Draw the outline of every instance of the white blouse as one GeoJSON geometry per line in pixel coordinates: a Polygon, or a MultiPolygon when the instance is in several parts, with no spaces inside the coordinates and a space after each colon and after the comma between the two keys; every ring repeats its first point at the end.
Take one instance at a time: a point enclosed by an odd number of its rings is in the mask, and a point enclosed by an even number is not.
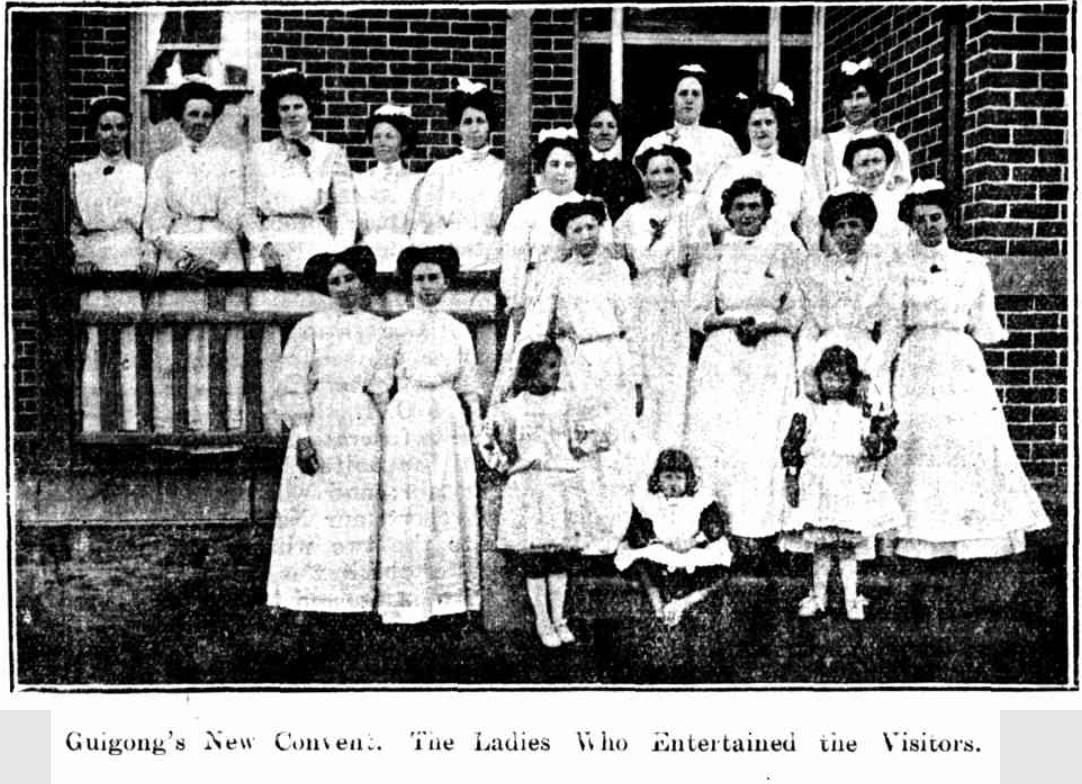
{"type": "Polygon", "coordinates": [[[103,270],[133,269],[138,262],[136,242],[142,226],[146,195],[145,171],[142,166],[122,157],[115,160],[99,157],[72,165],[69,174],[71,191],[75,209],[71,230],[76,259],[80,261],[90,261],[103,270]],[[114,253],[95,253],[100,243],[90,241],[86,233],[125,232],[133,239],[128,244],[132,251],[119,257],[114,253]]]}
{"type": "Polygon", "coordinates": [[[1007,340],[1008,333],[1002,326],[996,313],[991,275],[985,259],[977,255],[951,249],[945,242],[935,248],[917,247],[905,270],[904,321],[905,327],[924,328],[944,328],[968,331],[979,343],[986,344],[1007,340]]]}
{"type": "Polygon", "coordinates": [[[716,175],[706,198],[706,205],[712,229],[724,231],[730,229],[726,216],[721,214],[724,191],[740,178],[758,178],[770,190],[774,198],[774,203],[769,220],[763,228],[768,233],[780,232],[793,234],[792,224],[799,219],[805,209],[804,180],[804,170],[799,164],[782,157],[773,150],[765,152],[755,148],[749,153],[725,163],[716,175]]]}
{"type": "Polygon", "coordinates": [[[741,155],[739,148],[731,136],[723,130],[697,125],[685,125],[675,124],[672,128],[659,132],[644,139],[637,149],[632,160],[651,147],[671,145],[684,149],[691,154],[690,168],[693,180],[687,184],[687,197],[699,197],[708,191],[710,182],[722,164],[741,155]]]}

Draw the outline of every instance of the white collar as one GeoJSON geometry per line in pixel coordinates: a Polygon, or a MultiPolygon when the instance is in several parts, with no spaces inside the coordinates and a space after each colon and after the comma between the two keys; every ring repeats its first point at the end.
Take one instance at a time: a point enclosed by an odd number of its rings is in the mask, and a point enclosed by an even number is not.
{"type": "Polygon", "coordinates": [[[477,149],[471,149],[464,146],[460,147],[460,153],[465,160],[473,162],[484,160],[489,154],[491,150],[491,144],[487,144],[482,147],[477,149]]]}
{"type": "Polygon", "coordinates": [[[619,139],[608,151],[602,152],[591,146],[590,149],[591,161],[617,161],[621,160],[619,139]]]}

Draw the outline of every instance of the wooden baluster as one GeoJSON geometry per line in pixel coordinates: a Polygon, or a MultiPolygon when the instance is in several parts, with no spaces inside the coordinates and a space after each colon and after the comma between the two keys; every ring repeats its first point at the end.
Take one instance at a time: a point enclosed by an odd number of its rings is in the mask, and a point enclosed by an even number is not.
{"type": "MultiPolygon", "coordinates": [[[[262,351],[264,331],[264,325],[258,324],[245,326],[244,333],[243,374],[245,410],[246,414],[247,433],[262,433],[264,429],[263,412],[263,401],[264,397],[262,351]]],[[[265,394],[270,394],[272,390],[267,390],[265,394]]]]}
{"type": "Polygon", "coordinates": [[[184,324],[175,324],[172,329],[173,366],[172,371],[173,409],[173,432],[185,432],[189,427],[188,376],[189,354],[189,327],[184,324]]]}
{"type": "MultiPolygon", "coordinates": [[[[223,432],[227,430],[227,390],[226,327],[221,324],[209,326],[208,345],[208,366],[209,428],[210,432],[223,432]]],[[[210,289],[208,293],[208,310],[212,313],[224,312],[226,308],[226,292],[222,289],[210,289]]]]}
{"type": "Polygon", "coordinates": [[[99,340],[99,362],[101,425],[102,432],[115,433],[120,429],[121,416],[120,349],[120,328],[115,325],[103,325],[98,328],[99,340]]]}
{"type": "Polygon", "coordinates": [[[146,324],[138,324],[136,328],[136,387],[137,427],[139,432],[145,433],[153,431],[154,411],[153,378],[153,328],[146,324]]]}

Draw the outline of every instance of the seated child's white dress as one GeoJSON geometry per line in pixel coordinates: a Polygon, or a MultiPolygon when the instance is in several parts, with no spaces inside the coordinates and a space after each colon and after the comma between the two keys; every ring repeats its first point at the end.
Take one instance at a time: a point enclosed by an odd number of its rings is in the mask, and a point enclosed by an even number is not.
{"type": "Polygon", "coordinates": [[[640,493],[635,497],[631,523],[624,538],[618,546],[614,559],[617,569],[623,571],[640,560],[663,566],[670,572],[682,571],[690,574],[702,567],[727,567],[731,564],[732,554],[727,538],[722,534],[727,520],[709,492],[701,491],[697,494],[669,499],[661,493],[640,493]],[[677,543],[690,541],[696,539],[695,546],[682,552],[676,548],[677,543]]]}
{"type": "Polygon", "coordinates": [[[792,552],[812,552],[816,545],[846,545],[853,548],[858,559],[867,560],[875,557],[875,534],[899,527],[904,518],[898,503],[883,478],[881,464],[866,460],[861,438],[870,433],[871,418],[864,415],[861,405],[852,405],[843,400],[832,400],[820,405],[803,396],[797,403],[797,412],[806,416],[806,438],[801,450],[804,461],[799,477],[799,503],[797,507],[786,506],[779,549],[792,552]]]}

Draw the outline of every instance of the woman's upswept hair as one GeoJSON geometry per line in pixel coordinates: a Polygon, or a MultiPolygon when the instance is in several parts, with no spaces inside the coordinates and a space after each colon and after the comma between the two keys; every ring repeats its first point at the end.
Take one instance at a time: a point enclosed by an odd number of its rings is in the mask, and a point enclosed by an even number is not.
{"type": "Polygon", "coordinates": [[[519,355],[515,375],[511,389],[511,397],[516,396],[527,389],[537,373],[544,360],[549,356],[554,354],[558,357],[562,357],[562,352],[559,346],[553,341],[543,340],[528,343],[521,348],[519,355]]]}
{"type": "Polygon", "coordinates": [[[675,472],[684,474],[686,478],[685,496],[692,496],[698,491],[699,481],[692,459],[686,452],[676,449],[664,449],[659,454],[652,472],[648,480],[647,487],[649,493],[654,494],[660,493],[660,475],[664,472],[675,472]]]}
{"type": "Polygon", "coordinates": [[[752,177],[744,177],[736,180],[722,193],[721,214],[727,216],[731,210],[736,199],[741,196],[756,194],[760,194],[765,212],[769,216],[775,203],[774,193],[759,179],[752,177]]]}

